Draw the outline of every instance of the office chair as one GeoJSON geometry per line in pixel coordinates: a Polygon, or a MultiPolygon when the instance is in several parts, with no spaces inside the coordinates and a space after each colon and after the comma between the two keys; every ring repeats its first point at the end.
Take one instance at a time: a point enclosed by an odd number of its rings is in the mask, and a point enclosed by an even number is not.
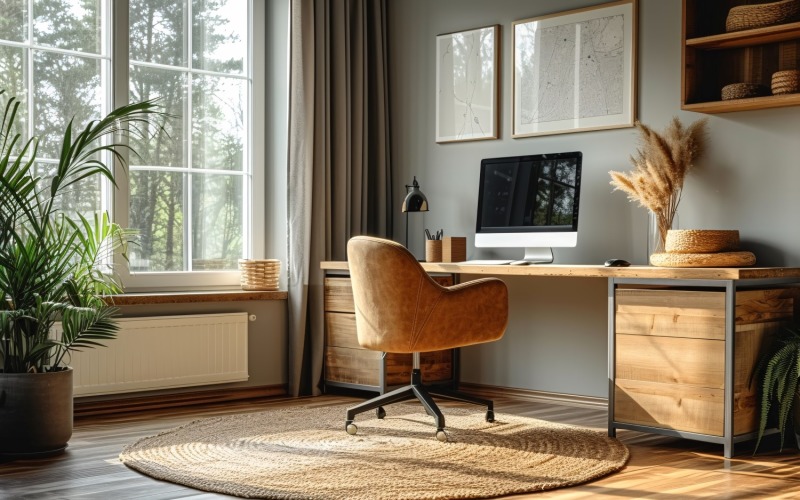
{"type": "Polygon", "coordinates": [[[459,393],[445,388],[423,386],[421,380],[420,353],[461,347],[500,339],[505,332],[508,316],[508,292],[504,282],[495,278],[484,278],[448,287],[440,286],[426,273],[413,255],[403,246],[393,241],[359,235],[348,241],[347,251],[355,306],[356,327],[359,345],[367,349],[395,353],[411,353],[413,361],[410,385],[391,391],[348,409],[345,426],[347,432],[352,435],[357,433],[355,415],[374,409],[381,420],[386,414],[383,406],[415,398],[419,400],[428,414],[434,417],[436,425],[436,438],[440,441],[447,441],[444,416],[430,395],[487,406],[486,421],[494,422],[493,402],[459,393]]]}

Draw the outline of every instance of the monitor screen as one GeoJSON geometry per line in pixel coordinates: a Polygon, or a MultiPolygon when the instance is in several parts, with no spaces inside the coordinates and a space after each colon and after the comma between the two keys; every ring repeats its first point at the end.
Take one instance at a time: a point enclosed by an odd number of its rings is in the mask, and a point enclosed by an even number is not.
{"type": "Polygon", "coordinates": [[[485,159],[481,163],[476,236],[476,247],[558,247],[575,246],[577,242],[582,153],[578,152],[560,153],[485,159]]]}

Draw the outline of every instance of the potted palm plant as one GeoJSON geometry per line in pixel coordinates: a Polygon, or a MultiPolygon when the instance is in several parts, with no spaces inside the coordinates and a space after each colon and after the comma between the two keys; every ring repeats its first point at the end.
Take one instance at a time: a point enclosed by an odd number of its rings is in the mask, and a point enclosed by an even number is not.
{"type": "Polygon", "coordinates": [[[758,439],[756,445],[757,449],[768,425],[776,425],[780,432],[780,445],[782,450],[787,429],[792,426],[797,446],[800,451],[800,325],[792,324],[784,327],[776,337],[772,346],[761,358],[754,374],[756,381],[760,383],[761,399],[758,439]]]}
{"type": "Polygon", "coordinates": [[[85,216],[69,214],[59,206],[60,195],[84,179],[99,176],[115,181],[106,160],[109,154],[124,163],[125,136],[142,134],[142,124],[161,114],[153,102],[136,103],[116,109],[100,120],[91,121],[83,130],[75,130],[71,120],[66,128],[57,167],[51,177],[39,177],[35,172],[38,137],[23,141],[15,126],[20,101],[0,90],[0,98],[6,101],[0,121],[0,293],[3,299],[0,303],[0,455],[31,456],[54,453],[63,450],[72,433],[72,369],[68,367],[70,352],[100,345],[116,335],[115,309],[107,305],[104,296],[121,292],[120,284],[108,268],[111,254],[123,252],[130,233],[111,221],[106,213],[85,216]]]}

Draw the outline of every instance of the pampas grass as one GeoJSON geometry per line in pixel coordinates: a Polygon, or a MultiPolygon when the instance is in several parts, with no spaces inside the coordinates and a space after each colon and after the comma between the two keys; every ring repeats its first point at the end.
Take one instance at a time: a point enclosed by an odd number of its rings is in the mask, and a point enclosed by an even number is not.
{"type": "Polygon", "coordinates": [[[628,173],[610,171],[611,185],[627,194],[628,198],[651,211],[656,216],[662,249],[666,236],[666,232],[670,229],[680,201],[684,180],[698,158],[702,156],[707,142],[706,119],[699,120],[686,127],[675,116],[661,135],[644,124],[637,122],[640,135],[641,146],[630,160],[635,169],[628,173]]]}

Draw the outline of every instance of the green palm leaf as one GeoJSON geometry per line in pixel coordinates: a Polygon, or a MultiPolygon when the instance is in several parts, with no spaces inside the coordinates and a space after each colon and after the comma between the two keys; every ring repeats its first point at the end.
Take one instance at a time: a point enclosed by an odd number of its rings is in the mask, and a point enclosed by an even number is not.
{"type": "Polygon", "coordinates": [[[110,266],[114,255],[124,255],[132,233],[123,229],[104,213],[68,218],[55,203],[66,189],[85,179],[98,176],[114,182],[112,166],[104,161],[109,155],[122,166],[126,166],[126,153],[137,154],[126,143],[129,137],[147,139],[145,132],[154,121],[166,117],[152,100],[121,107],[77,130],[71,120],[65,130],[55,173],[46,187],[42,179],[34,174],[39,141],[35,136],[24,142],[21,135],[14,132],[20,101],[0,90],[0,96],[5,102],[0,120],[0,294],[7,299],[0,302],[0,369],[9,372],[43,371],[59,366],[71,351],[98,346],[116,335],[115,310],[107,306],[101,296],[121,292],[121,287],[110,266]],[[53,339],[52,328],[59,319],[62,323],[62,334],[53,339]]]}

